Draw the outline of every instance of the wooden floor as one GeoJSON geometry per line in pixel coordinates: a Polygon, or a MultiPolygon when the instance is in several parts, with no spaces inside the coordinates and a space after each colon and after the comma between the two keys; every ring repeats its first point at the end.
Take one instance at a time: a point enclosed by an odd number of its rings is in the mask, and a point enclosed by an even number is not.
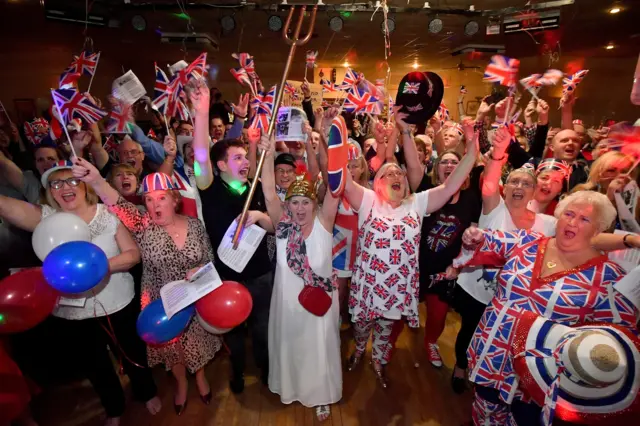
{"type": "MultiPolygon", "coordinates": [[[[333,406],[331,418],[321,424],[328,426],[424,426],[429,425],[458,426],[470,419],[471,390],[460,396],[452,392],[449,382],[454,361],[453,345],[459,326],[459,316],[450,311],[445,330],[439,342],[445,366],[437,370],[428,363],[422,343],[424,329],[416,330],[405,329],[398,342],[397,349],[387,371],[391,386],[385,391],[378,385],[368,361],[360,365],[355,372],[344,372],[344,388],[341,402],[333,406]]],[[[188,408],[180,418],[173,411],[173,380],[164,371],[157,369],[154,373],[163,405],[162,411],[155,416],[149,415],[143,404],[130,401],[121,424],[125,426],[178,426],[191,425],[214,426],[294,426],[319,425],[314,410],[298,404],[285,405],[256,379],[256,370],[250,361],[245,390],[241,395],[233,395],[228,388],[229,368],[228,356],[224,354],[215,359],[206,369],[214,397],[210,406],[205,406],[199,399],[194,379],[190,381],[188,408]]],[[[41,426],[98,426],[104,422],[104,412],[89,383],[85,382],[53,389],[40,396],[33,404],[34,416],[41,426]]],[[[352,347],[351,332],[342,332],[344,359],[352,347]]],[[[424,310],[421,314],[424,326],[424,310]]]]}

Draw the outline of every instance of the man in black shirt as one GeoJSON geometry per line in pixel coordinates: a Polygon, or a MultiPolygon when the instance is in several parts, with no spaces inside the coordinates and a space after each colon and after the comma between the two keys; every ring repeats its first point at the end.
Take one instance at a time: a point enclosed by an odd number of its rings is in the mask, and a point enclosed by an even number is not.
{"type": "MultiPolygon", "coordinates": [[[[211,150],[210,156],[216,175],[210,186],[200,192],[204,220],[215,255],[216,268],[222,279],[236,281],[244,285],[250,291],[253,301],[253,308],[247,322],[252,338],[254,357],[257,365],[261,370],[261,379],[265,385],[268,379],[268,347],[267,336],[272,285],[272,269],[268,254],[266,238],[263,239],[250,261],[241,273],[237,273],[222,262],[217,255],[217,249],[231,223],[237,219],[242,211],[250,185],[248,181],[249,163],[246,157],[247,153],[241,140],[223,140],[216,143],[211,150]]],[[[244,323],[225,334],[225,340],[231,352],[232,376],[230,386],[233,393],[241,393],[244,387],[245,351],[245,327],[244,323]]],[[[269,217],[266,213],[266,205],[260,184],[258,184],[247,217],[246,225],[256,224],[273,233],[273,226],[269,217]]]]}

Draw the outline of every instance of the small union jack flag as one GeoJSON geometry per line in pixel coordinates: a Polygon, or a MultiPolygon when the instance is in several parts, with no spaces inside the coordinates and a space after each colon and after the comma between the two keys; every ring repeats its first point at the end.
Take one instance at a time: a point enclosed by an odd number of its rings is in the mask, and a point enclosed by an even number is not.
{"type": "Polygon", "coordinates": [[[322,87],[322,91],[325,92],[335,92],[338,90],[335,85],[328,80],[324,78],[320,79],[320,83],[322,87]]]}
{"type": "Polygon", "coordinates": [[[373,285],[377,284],[376,283],[375,275],[374,274],[366,273],[365,276],[365,280],[368,284],[373,285]]]}
{"type": "Polygon", "coordinates": [[[118,141],[117,141],[113,135],[110,135],[106,140],[104,144],[103,143],[103,147],[113,161],[118,161],[118,156],[117,149],[119,145],[118,141]]]}
{"type": "Polygon", "coordinates": [[[410,276],[410,271],[408,266],[406,265],[402,265],[398,270],[399,274],[402,276],[406,277],[410,276]]]}
{"type": "Polygon", "coordinates": [[[403,223],[404,223],[415,229],[419,227],[419,225],[418,221],[414,218],[410,216],[406,216],[401,219],[403,223]]]}
{"type": "Polygon", "coordinates": [[[284,87],[285,92],[293,96],[297,91],[296,87],[287,81],[286,80],[284,87]]]}
{"type": "Polygon", "coordinates": [[[132,105],[122,102],[118,102],[113,108],[109,116],[105,129],[107,133],[131,133],[129,126],[129,123],[134,122],[132,105]]]}
{"type": "Polygon", "coordinates": [[[548,69],[542,76],[542,77],[538,79],[538,83],[545,86],[550,85],[554,85],[558,83],[563,77],[562,71],[555,69],[548,69]]]}
{"type": "Polygon", "coordinates": [[[53,89],[52,96],[55,104],[60,113],[61,120],[64,126],[73,120],[72,119],[77,118],[81,119],[90,124],[95,123],[105,117],[107,113],[91,102],[87,96],[72,89],[53,89]]]}
{"type": "Polygon", "coordinates": [[[390,240],[389,238],[379,238],[375,240],[375,245],[377,249],[385,249],[390,248],[391,245],[390,240]]]}
{"type": "Polygon", "coordinates": [[[346,72],[342,83],[338,87],[338,89],[347,91],[356,86],[361,80],[361,75],[354,71],[349,67],[346,72]]]}
{"type": "Polygon", "coordinates": [[[406,236],[405,229],[404,225],[393,225],[392,231],[393,237],[394,240],[399,241],[404,240],[406,236]]]}
{"type": "Polygon", "coordinates": [[[406,82],[403,87],[403,94],[415,94],[417,95],[419,90],[420,84],[420,82],[406,82]]]}
{"type": "Polygon", "coordinates": [[[468,92],[465,86],[461,84],[459,93],[462,95],[467,94],[468,92]]]}
{"type": "Polygon", "coordinates": [[[450,113],[448,109],[445,104],[442,101],[440,105],[438,108],[438,113],[440,118],[440,122],[441,126],[443,126],[445,122],[450,121],[450,113]]]}
{"type": "Polygon", "coordinates": [[[46,119],[42,118],[36,118],[29,122],[25,122],[23,127],[25,136],[30,143],[37,146],[48,135],[50,131],[50,126],[46,119]]]}
{"type": "Polygon", "coordinates": [[[206,73],[206,65],[207,53],[203,52],[191,63],[187,66],[177,71],[171,80],[171,82],[179,93],[182,93],[182,91],[190,79],[195,78],[203,78],[206,73]]]}
{"type": "Polygon", "coordinates": [[[73,72],[73,69],[68,68],[60,75],[59,82],[59,89],[77,89],[77,82],[82,75],[79,73],[73,72]]]}
{"type": "Polygon", "coordinates": [[[255,68],[254,58],[248,53],[241,53],[237,54],[235,53],[231,56],[239,61],[240,67],[244,69],[249,76],[254,79],[258,78],[255,68]]]}
{"type": "Polygon", "coordinates": [[[521,79],[520,78],[520,83],[525,89],[530,91],[531,89],[536,87],[540,87],[539,79],[543,76],[540,74],[533,74],[529,76],[521,79]]]}
{"type": "Polygon", "coordinates": [[[401,262],[402,258],[402,254],[401,250],[397,249],[391,249],[390,252],[389,257],[389,261],[391,265],[399,265],[401,262]]]}
{"type": "Polygon", "coordinates": [[[94,53],[92,54],[87,51],[83,51],[81,54],[73,57],[73,60],[65,72],[74,73],[81,75],[94,76],[100,56],[100,52],[94,53]]]}
{"type": "Polygon", "coordinates": [[[373,256],[369,264],[371,269],[375,271],[383,273],[387,273],[389,269],[389,267],[387,263],[381,260],[378,256],[374,255],[373,256]]]}
{"type": "Polygon", "coordinates": [[[167,77],[163,70],[156,65],[155,68],[156,78],[154,88],[154,95],[153,104],[161,114],[168,117],[172,117],[175,115],[177,108],[177,104],[182,88],[181,86],[177,84],[175,79],[171,80],[167,77]]]}
{"type": "Polygon", "coordinates": [[[409,255],[413,255],[415,252],[415,248],[414,244],[410,241],[409,240],[405,240],[401,245],[401,248],[409,255]]]}
{"type": "Polygon", "coordinates": [[[384,232],[389,229],[389,226],[384,219],[378,218],[372,219],[371,226],[371,227],[377,231],[380,232],[384,232]]]}
{"type": "MultiPolygon", "coordinates": [[[[373,242],[374,238],[374,234],[371,232],[367,232],[366,237],[365,235],[364,246],[367,248],[369,248],[373,242]]],[[[375,227],[374,228],[375,230],[375,227]]]]}
{"type": "Polygon", "coordinates": [[[318,51],[307,51],[306,54],[306,67],[309,68],[313,68],[317,66],[316,64],[316,60],[318,53],[318,51]]]}
{"type": "Polygon", "coordinates": [[[498,83],[501,85],[511,87],[515,85],[520,62],[519,60],[500,55],[494,55],[485,70],[483,80],[487,82],[498,83]]]}
{"type": "Polygon", "coordinates": [[[580,70],[574,74],[563,78],[563,98],[567,94],[574,91],[579,83],[580,83],[590,70],[580,70]]]}
{"type": "Polygon", "coordinates": [[[377,286],[375,287],[374,288],[374,293],[379,297],[383,299],[386,299],[388,296],[389,298],[389,291],[385,288],[382,286],[377,286]]]}
{"type": "Polygon", "coordinates": [[[384,283],[387,287],[391,288],[396,286],[400,280],[400,278],[397,273],[393,273],[387,277],[384,282],[384,283]]]}
{"type": "Polygon", "coordinates": [[[251,123],[250,124],[250,128],[257,128],[267,130],[269,125],[269,121],[273,113],[273,105],[275,98],[276,90],[276,86],[272,86],[268,93],[259,92],[253,97],[250,103],[251,108],[255,113],[251,123]]]}
{"type": "Polygon", "coordinates": [[[369,93],[354,86],[352,89],[348,91],[347,96],[343,104],[343,109],[347,112],[356,113],[361,112],[363,113],[380,114],[381,110],[378,99],[369,93]]]}

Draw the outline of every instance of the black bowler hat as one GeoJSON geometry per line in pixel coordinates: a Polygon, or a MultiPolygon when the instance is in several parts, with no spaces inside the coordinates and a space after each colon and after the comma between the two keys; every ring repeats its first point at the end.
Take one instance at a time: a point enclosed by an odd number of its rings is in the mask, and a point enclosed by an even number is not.
{"type": "Polygon", "coordinates": [[[444,92],[444,85],[441,78],[436,74],[432,72],[411,72],[403,77],[398,88],[395,105],[402,106],[400,112],[408,113],[409,115],[405,121],[410,124],[414,124],[419,125],[427,122],[436,112],[441,103],[444,92]]]}

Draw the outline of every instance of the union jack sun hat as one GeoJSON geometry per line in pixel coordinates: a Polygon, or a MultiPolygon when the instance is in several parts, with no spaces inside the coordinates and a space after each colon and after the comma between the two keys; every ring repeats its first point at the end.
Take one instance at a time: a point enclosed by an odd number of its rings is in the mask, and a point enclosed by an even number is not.
{"type": "Polygon", "coordinates": [[[172,181],[171,177],[164,173],[156,172],[148,175],[143,179],[142,186],[142,190],[143,194],[153,191],[164,190],[170,190],[177,189],[176,185],[172,181]]]}
{"type": "Polygon", "coordinates": [[[554,418],[573,423],[602,424],[632,424],[636,421],[626,422],[640,413],[640,339],[631,331],[617,324],[597,323],[576,327],[570,327],[556,323],[531,312],[523,312],[518,318],[512,351],[514,368],[519,377],[519,388],[542,407],[541,424],[546,426],[552,424],[554,418]]]}

